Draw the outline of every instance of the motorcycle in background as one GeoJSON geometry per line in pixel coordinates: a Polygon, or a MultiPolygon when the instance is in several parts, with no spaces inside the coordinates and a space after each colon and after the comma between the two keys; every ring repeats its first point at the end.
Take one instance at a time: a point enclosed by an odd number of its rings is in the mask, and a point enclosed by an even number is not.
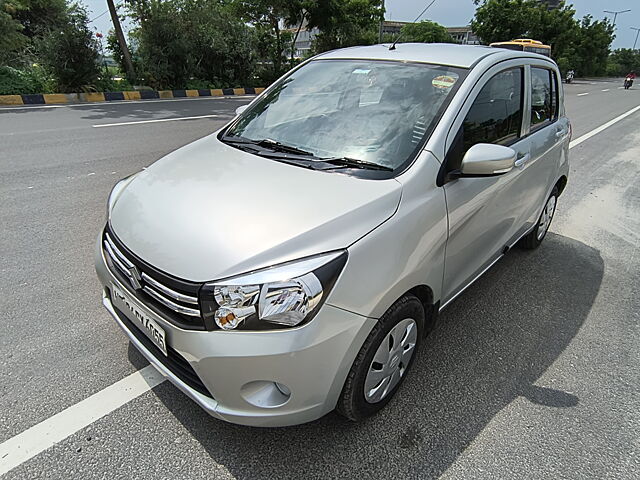
{"type": "Polygon", "coordinates": [[[625,78],[624,83],[624,89],[628,89],[627,90],[632,86],[633,82],[633,78],[630,76],[629,76],[625,78]]]}
{"type": "Polygon", "coordinates": [[[568,84],[572,83],[573,79],[575,74],[573,70],[571,70],[567,72],[565,80],[568,84]]]}

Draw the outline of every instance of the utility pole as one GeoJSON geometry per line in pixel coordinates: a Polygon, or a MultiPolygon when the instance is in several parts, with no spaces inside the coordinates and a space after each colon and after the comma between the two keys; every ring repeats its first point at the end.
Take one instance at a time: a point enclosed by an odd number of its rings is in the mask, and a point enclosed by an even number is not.
{"type": "Polygon", "coordinates": [[[636,45],[638,40],[638,36],[640,35],[640,28],[632,27],[630,27],[631,29],[636,31],[636,37],[634,42],[633,49],[634,50],[636,49],[636,45]]]}
{"type": "Polygon", "coordinates": [[[617,16],[618,14],[630,12],[632,10],[628,9],[627,10],[615,11],[611,11],[605,10],[602,12],[607,13],[614,14],[613,23],[614,28],[615,28],[617,16]]]}
{"type": "Polygon", "coordinates": [[[120,23],[120,22],[114,2],[114,0],[107,0],[107,2],[118,43],[122,52],[128,79],[131,83],[135,81],[135,73],[132,61],[120,23]]]}
{"type": "Polygon", "coordinates": [[[379,30],[379,43],[382,43],[383,33],[384,20],[385,6],[385,0],[382,0],[382,4],[383,16],[380,23],[379,30]]]}

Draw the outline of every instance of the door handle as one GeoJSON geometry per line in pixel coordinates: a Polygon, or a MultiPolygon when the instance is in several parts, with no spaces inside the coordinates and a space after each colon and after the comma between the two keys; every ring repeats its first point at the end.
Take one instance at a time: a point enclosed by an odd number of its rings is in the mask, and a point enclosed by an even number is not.
{"type": "Polygon", "coordinates": [[[566,135],[566,131],[564,130],[560,130],[555,133],[556,138],[560,138],[566,135]]]}
{"type": "Polygon", "coordinates": [[[517,159],[514,163],[514,166],[517,167],[522,167],[525,163],[529,161],[530,157],[530,154],[526,153],[528,154],[523,155],[517,159]]]}

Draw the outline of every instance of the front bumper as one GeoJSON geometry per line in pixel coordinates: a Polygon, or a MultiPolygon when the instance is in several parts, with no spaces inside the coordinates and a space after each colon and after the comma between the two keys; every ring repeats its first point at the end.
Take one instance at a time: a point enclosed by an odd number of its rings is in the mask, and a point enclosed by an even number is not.
{"type": "MultiPolygon", "coordinates": [[[[334,409],[349,370],[361,346],[377,321],[325,304],[312,321],[298,328],[283,330],[252,332],[198,331],[181,329],[160,318],[170,347],[185,359],[211,395],[207,395],[189,385],[174,369],[159,360],[158,353],[141,342],[122,312],[117,311],[110,299],[110,288],[113,284],[128,292],[130,287],[121,283],[111,272],[106,264],[99,236],[96,248],[96,270],[103,287],[103,305],[124,331],[137,349],[172,383],[213,416],[233,423],[255,426],[287,426],[315,420],[334,409]],[[275,382],[285,386],[285,394],[275,386],[275,382]],[[287,399],[286,388],[291,392],[287,399]]],[[[145,305],[140,303],[139,307],[148,311],[145,305]]]]}

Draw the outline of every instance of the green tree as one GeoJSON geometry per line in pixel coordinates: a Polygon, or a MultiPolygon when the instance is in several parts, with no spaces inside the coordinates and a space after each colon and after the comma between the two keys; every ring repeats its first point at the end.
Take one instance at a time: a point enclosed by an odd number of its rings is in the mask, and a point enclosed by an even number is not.
{"type": "Polygon", "coordinates": [[[401,40],[404,42],[439,43],[443,43],[452,42],[452,39],[445,27],[435,22],[425,20],[420,22],[404,25],[401,30],[401,40]]]}
{"type": "Polygon", "coordinates": [[[614,38],[614,27],[608,20],[598,21],[594,21],[590,15],[586,15],[580,23],[579,32],[573,46],[574,52],[573,59],[575,66],[571,67],[575,69],[581,76],[596,76],[605,75],[607,62],[610,50],[610,46],[614,38]]]}
{"type": "Polygon", "coordinates": [[[56,78],[60,92],[72,92],[87,88],[91,88],[97,80],[99,75],[98,56],[98,47],[97,42],[90,29],[86,10],[78,4],[73,4],[67,9],[65,21],[47,31],[35,39],[35,44],[37,55],[42,66],[56,78]]]}
{"type": "Polygon", "coordinates": [[[609,49],[614,37],[614,30],[608,20],[596,21],[590,16],[586,16],[579,22],[575,17],[575,11],[571,5],[561,2],[557,8],[548,9],[546,4],[537,0],[474,0],[478,7],[471,25],[474,32],[486,43],[510,40],[516,38],[532,38],[552,46],[552,54],[563,72],[569,69],[574,69],[578,75],[605,75],[609,49]]]}
{"type": "Polygon", "coordinates": [[[311,10],[309,17],[309,27],[319,27],[320,33],[314,40],[313,51],[319,53],[324,51],[358,45],[368,45],[376,43],[378,39],[379,25],[383,19],[384,11],[381,0],[318,0],[311,10]]]}
{"type": "Polygon", "coordinates": [[[28,43],[28,38],[23,33],[24,26],[12,16],[20,6],[11,4],[3,0],[0,0],[0,65],[15,65],[20,63],[20,59],[23,57],[22,52],[25,47],[28,43]]]}
{"type": "Polygon", "coordinates": [[[631,49],[617,49],[610,54],[607,70],[607,74],[613,76],[623,76],[633,71],[640,72],[640,51],[631,49]]]}
{"type": "Polygon", "coordinates": [[[68,0],[0,0],[0,61],[2,65],[9,65],[15,68],[3,70],[3,91],[22,89],[23,94],[38,89],[42,92],[53,90],[68,91],[91,87],[98,80],[97,51],[97,43],[88,27],[88,19],[85,9],[76,3],[72,3],[68,0]]]}
{"type": "Polygon", "coordinates": [[[486,44],[500,41],[504,41],[525,36],[531,27],[539,23],[541,6],[537,0],[473,0],[478,5],[474,18],[471,22],[471,27],[474,33],[486,44]]]}
{"type": "Polygon", "coordinates": [[[20,6],[15,10],[14,18],[22,24],[23,28],[22,33],[28,37],[33,38],[44,35],[52,29],[64,27],[68,23],[70,10],[74,6],[67,0],[9,0],[6,2],[13,1],[13,5],[20,6]]]}
{"type": "Polygon", "coordinates": [[[527,34],[532,38],[541,41],[546,44],[551,45],[554,58],[560,58],[571,55],[572,47],[579,32],[579,27],[578,22],[575,18],[575,11],[572,5],[567,5],[563,3],[556,8],[552,9],[537,7],[531,23],[528,28],[527,34]]]}
{"type": "MultiPolygon", "coordinates": [[[[137,26],[129,34],[133,44],[132,53],[138,74],[147,84],[157,88],[184,88],[188,86],[203,88],[247,84],[254,69],[253,47],[255,43],[253,31],[237,16],[229,1],[217,0],[130,0],[127,13],[137,26]]],[[[108,41],[109,48],[117,58],[122,54],[112,41],[108,41]]]]}
{"type": "Polygon", "coordinates": [[[254,67],[252,53],[253,34],[252,30],[235,16],[233,10],[218,0],[185,0],[181,15],[185,18],[187,37],[191,58],[191,76],[203,79],[209,79],[219,86],[244,86],[248,84],[254,67]]]}
{"type": "Polygon", "coordinates": [[[295,31],[299,31],[303,23],[307,18],[307,10],[308,6],[305,2],[298,0],[235,0],[234,9],[242,19],[249,23],[255,28],[257,52],[262,59],[267,60],[271,66],[271,76],[274,80],[286,71],[288,52],[293,59],[293,44],[294,34],[283,26],[295,26],[295,31]]]}

